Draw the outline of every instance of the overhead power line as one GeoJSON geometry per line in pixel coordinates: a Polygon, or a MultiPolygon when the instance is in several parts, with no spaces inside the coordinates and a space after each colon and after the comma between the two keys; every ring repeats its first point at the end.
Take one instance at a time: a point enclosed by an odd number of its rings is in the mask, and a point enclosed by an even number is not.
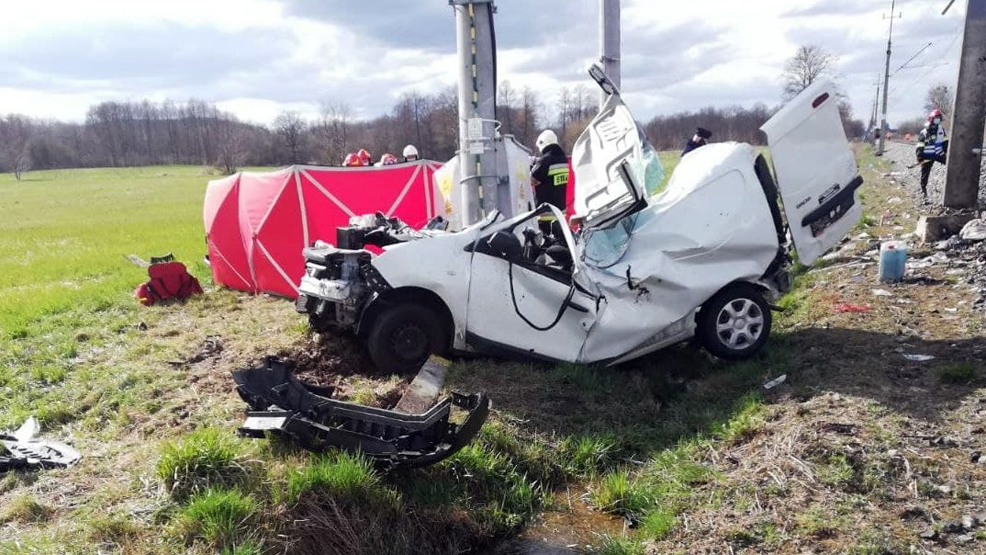
{"type": "Polygon", "coordinates": [[[908,64],[916,58],[923,52],[927,49],[932,46],[933,42],[929,42],[912,56],[903,64],[894,71],[891,76],[895,74],[901,70],[907,67],[908,64]]]}

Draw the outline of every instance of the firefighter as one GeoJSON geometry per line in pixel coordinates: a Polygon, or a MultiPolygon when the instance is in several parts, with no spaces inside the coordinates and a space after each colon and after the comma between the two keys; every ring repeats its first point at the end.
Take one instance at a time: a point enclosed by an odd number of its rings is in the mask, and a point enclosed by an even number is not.
{"type": "Polygon", "coordinates": [[[695,134],[693,136],[686,144],[682,152],[681,157],[696,149],[707,144],[709,139],[712,137],[712,132],[702,127],[698,127],[695,134]]]}
{"type": "Polygon", "coordinates": [[[942,121],[942,112],[936,108],[930,114],[924,128],[920,132],[915,152],[918,163],[921,167],[921,174],[920,183],[922,195],[926,201],[927,193],[927,185],[934,162],[946,164],[947,156],[948,140],[942,121]]]}
{"type": "Polygon", "coordinates": [[[360,158],[356,153],[352,152],[348,153],[343,162],[343,166],[348,167],[354,167],[363,166],[362,160],[360,158]]]}
{"type": "Polygon", "coordinates": [[[403,161],[406,162],[416,161],[419,159],[419,155],[418,151],[414,145],[408,144],[404,149],[402,154],[403,156],[403,161]]]}
{"type": "MultiPolygon", "coordinates": [[[[537,205],[544,203],[553,205],[564,213],[566,209],[567,199],[567,188],[570,177],[568,159],[564,151],[558,143],[557,135],[551,130],[544,130],[538,137],[536,141],[536,148],[539,155],[535,160],[531,170],[531,180],[537,205]]],[[[553,214],[539,216],[539,227],[544,237],[553,236],[556,241],[564,240],[560,224],[553,214]]]]}

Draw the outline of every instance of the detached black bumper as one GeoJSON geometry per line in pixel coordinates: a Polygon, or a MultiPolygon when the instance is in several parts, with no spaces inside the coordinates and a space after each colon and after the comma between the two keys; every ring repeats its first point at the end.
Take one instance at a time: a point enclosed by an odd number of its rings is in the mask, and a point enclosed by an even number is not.
{"type": "Polygon", "coordinates": [[[299,381],[292,374],[290,365],[270,356],[263,368],[247,369],[232,372],[238,392],[251,409],[239,431],[244,436],[260,438],[271,432],[289,439],[306,449],[317,452],[333,447],[367,456],[385,469],[421,467],[441,461],[457,452],[474,438],[488,417],[490,402],[484,394],[462,395],[454,393],[423,414],[411,415],[329,399],[332,389],[315,387],[299,381]],[[466,417],[460,424],[450,423],[452,405],[469,411],[466,417]]]}

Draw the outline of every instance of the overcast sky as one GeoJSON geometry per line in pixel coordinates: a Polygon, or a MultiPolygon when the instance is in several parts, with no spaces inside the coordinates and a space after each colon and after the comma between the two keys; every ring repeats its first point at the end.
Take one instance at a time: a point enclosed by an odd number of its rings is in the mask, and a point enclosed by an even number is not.
{"type": "MultiPolygon", "coordinates": [[[[455,83],[455,18],[446,0],[0,0],[5,23],[0,38],[0,112],[82,122],[89,105],[107,100],[185,100],[193,97],[213,102],[246,120],[268,124],[283,109],[314,116],[322,102],[346,102],[360,118],[386,113],[403,91],[435,92],[455,83]]],[[[732,0],[665,1],[623,0],[622,69],[624,94],[638,119],[708,106],[779,104],[781,95],[780,72],[800,44],[816,44],[838,55],[839,83],[851,99],[857,117],[868,121],[876,90],[876,78],[883,74],[890,0],[762,0],[755,3],[732,0]]],[[[496,0],[499,80],[509,80],[514,88],[535,87],[549,106],[555,103],[559,87],[591,83],[583,70],[598,54],[598,0],[496,0]]],[[[890,79],[890,123],[924,114],[923,99],[928,88],[940,82],[955,87],[965,2],[958,2],[942,17],[947,0],[898,0],[891,73],[928,43],[932,45],[890,79]]]]}

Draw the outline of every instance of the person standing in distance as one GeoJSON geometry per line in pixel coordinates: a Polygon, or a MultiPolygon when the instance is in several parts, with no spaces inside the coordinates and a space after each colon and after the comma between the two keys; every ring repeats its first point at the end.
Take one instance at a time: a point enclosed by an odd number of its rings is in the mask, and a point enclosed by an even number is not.
{"type": "MultiPolygon", "coordinates": [[[[568,159],[564,151],[559,144],[555,132],[549,129],[542,132],[538,137],[535,145],[539,155],[535,160],[531,170],[531,178],[535,199],[538,206],[544,203],[553,205],[564,213],[566,209],[567,191],[570,175],[568,159]]],[[[552,236],[557,240],[562,240],[561,224],[553,214],[539,215],[539,227],[545,236],[552,236]]]]}
{"type": "Polygon", "coordinates": [[[948,144],[948,138],[942,123],[942,112],[936,108],[930,113],[924,128],[920,132],[915,152],[917,160],[921,167],[920,185],[923,199],[927,200],[927,186],[932,168],[935,162],[946,164],[948,144]]]}
{"type": "Polygon", "coordinates": [[[403,162],[407,162],[416,161],[419,159],[419,155],[418,151],[414,145],[408,144],[404,149],[402,154],[403,158],[403,162]]]}
{"type": "Polygon", "coordinates": [[[709,139],[712,137],[712,132],[704,128],[698,127],[695,134],[686,144],[682,152],[681,157],[696,149],[707,144],[709,139]]]}

